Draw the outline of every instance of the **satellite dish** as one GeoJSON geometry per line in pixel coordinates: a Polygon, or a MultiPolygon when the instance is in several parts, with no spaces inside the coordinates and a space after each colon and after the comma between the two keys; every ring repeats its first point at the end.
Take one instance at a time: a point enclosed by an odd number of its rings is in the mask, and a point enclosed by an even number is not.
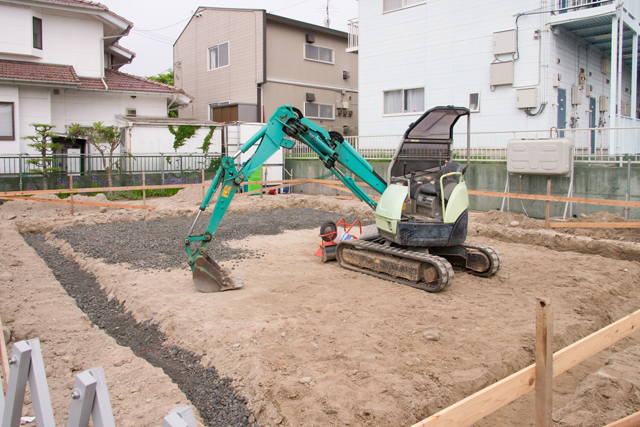
{"type": "Polygon", "coordinates": [[[328,15],[326,18],[325,16],[324,23],[325,27],[329,28],[330,26],[331,21],[328,15]]]}

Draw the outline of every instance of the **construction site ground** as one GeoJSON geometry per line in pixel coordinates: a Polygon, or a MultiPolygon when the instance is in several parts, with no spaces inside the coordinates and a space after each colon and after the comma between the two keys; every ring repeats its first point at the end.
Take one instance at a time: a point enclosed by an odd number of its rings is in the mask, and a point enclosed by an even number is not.
{"type": "MultiPolygon", "coordinates": [[[[117,426],[160,426],[162,418],[176,406],[193,405],[203,425],[316,426],[409,426],[534,362],[536,297],[549,296],[553,302],[554,352],[640,308],[640,230],[544,229],[538,220],[494,211],[470,217],[468,242],[493,246],[502,256],[503,266],[496,276],[486,279],[457,271],[452,287],[435,295],[340,268],[335,262],[323,264],[314,254],[319,244],[318,229],[325,220],[343,217],[372,221],[374,213],[362,202],[296,194],[237,198],[223,221],[210,253],[244,282],[241,290],[203,295],[195,289],[185,260],[183,239],[202,199],[202,189],[191,187],[172,197],[146,200],[158,209],[147,211],[77,206],[72,217],[66,205],[13,201],[0,205],[0,317],[12,331],[12,342],[37,336],[41,342],[57,424],[65,424],[74,377],[81,369],[104,367],[117,426]]],[[[635,334],[555,379],[554,424],[558,426],[601,426],[640,410],[640,343],[635,334]]],[[[534,426],[534,397],[531,393],[476,424],[482,426],[534,426]]],[[[624,221],[620,217],[602,213],[578,221],[624,221]]],[[[34,414],[27,396],[24,415],[34,414]]]]}

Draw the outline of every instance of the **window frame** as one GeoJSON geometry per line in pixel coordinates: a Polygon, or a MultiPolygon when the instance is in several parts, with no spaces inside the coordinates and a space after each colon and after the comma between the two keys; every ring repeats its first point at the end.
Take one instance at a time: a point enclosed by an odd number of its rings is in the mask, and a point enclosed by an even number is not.
{"type": "Polygon", "coordinates": [[[335,105],[333,104],[327,104],[315,102],[307,102],[305,101],[303,106],[304,110],[304,115],[305,117],[310,119],[325,120],[335,120],[335,105]],[[320,113],[320,106],[330,106],[331,108],[332,116],[331,118],[323,117],[317,117],[311,116],[307,114],[307,104],[319,105],[318,106],[318,116],[320,113]]]}
{"type": "Polygon", "coordinates": [[[384,7],[384,0],[382,5],[383,11],[382,13],[384,14],[393,12],[406,9],[417,6],[421,5],[426,4],[426,0],[423,0],[417,3],[412,4],[408,5],[406,3],[407,0],[401,0],[403,5],[401,7],[393,9],[385,10],[384,7]]]}
{"type": "Polygon", "coordinates": [[[387,90],[383,90],[382,105],[383,117],[405,116],[410,115],[419,115],[423,114],[426,110],[426,94],[425,87],[421,86],[416,87],[411,87],[391,89],[387,90]],[[407,90],[422,89],[423,91],[423,100],[422,111],[410,112],[404,112],[405,98],[405,94],[407,90]],[[403,112],[399,113],[385,113],[384,110],[385,107],[384,94],[388,92],[395,92],[397,91],[402,91],[402,108],[401,108],[403,112]]]}
{"type": "Polygon", "coordinates": [[[42,19],[38,17],[34,16],[32,16],[32,39],[33,49],[43,50],[43,32],[42,19]],[[39,31],[38,38],[36,38],[37,34],[36,33],[36,22],[39,22],[39,31]],[[39,47],[37,46],[36,45],[36,41],[39,41],[39,47]]]}
{"type": "Polygon", "coordinates": [[[335,49],[324,46],[321,46],[309,43],[304,43],[303,46],[303,59],[308,61],[319,62],[321,63],[335,65],[335,49]],[[319,59],[307,58],[306,53],[307,45],[319,48],[331,50],[331,62],[325,61],[319,59]]]}
{"type": "Polygon", "coordinates": [[[6,136],[0,135],[0,141],[14,141],[16,140],[15,129],[15,103],[13,102],[7,102],[1,101],[0,105],[10,105],[11,107],[11,125],[12,133],[10,136],[6,136]]]}
{"type": "Polygon", "coordinates": [[[468,107],[471,113],[479,113],[481,109],[481,93],[482,92],[479,91],[475,92],[469,92],[468,97],[468,107]],[[471,95],[475,95],[473,94],[477,94],[478,98],[477,104],[477,108],[475,109],[471,109],[471,95]]]}
{"type": "Polygon", "coordinates": [[[229,41],[225,41],[216,45],[209,46],[207,49],[207,67],[208,71],[211,71],[216,70],[230,66],[230,43],[229,41]],[[227,44],[227,59],[228,61],[226,65],[220,66],[213,68],[211,68],[212,64],[211,63],[211,50],[215,48],[218,48],[218,63],[219,61],[219,47],[225,44],[227,44]]]}

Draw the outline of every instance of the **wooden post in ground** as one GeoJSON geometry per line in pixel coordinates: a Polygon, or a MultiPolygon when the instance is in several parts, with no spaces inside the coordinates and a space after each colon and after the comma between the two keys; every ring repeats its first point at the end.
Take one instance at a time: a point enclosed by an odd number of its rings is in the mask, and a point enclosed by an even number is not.
{"type": "Polygon", "coordinates": [[[9,369],[8,356],[4,340],[4,336],[2,330],[2,321],[0,317],[0,333],[1,337],[0,346],[0,360],[2,368],[3,388],[5,392],[8,386],[8,379],[9,369]]]}
{"type": "MultiPolygon", "coordinates": [[[[545,224],[545,228],[548,229],[550,228],[550,202],[548,199],[546,202],[546,217],[545,215],[546,220],[545,224]]],[[[547,185],[547,196],[551,196],[551,180],[548,180],[547,185]]]]}
{"type": "Polygon", "coordinates": [[[142,171],[142,188],[143,204],[143,208],[146,209],[146,200],[145,181],[145,171],[142,171]]]}
{"type": "Polygon", "coordinates": [[[205,172],[203,168],[202,171],[202,197],[204,200],[205,194],[205,189],[206,191],[205,184],[205,172]]]}
{"type": "Polygon", "coordinates": [[[313,167],[309,166],[309,195],[312,195],[312,185],[311,181],[312,177],[312,168],[313,167]]]}
{"type": "MultiPolygon", "coordinates": [[[[74,205],[73,192],[71,192],[69,197],[70,199],[70,207],[71,215],[74,215],[74,205]]],[[[73,177],[71,174],[69,177],[70,189],[73,189],[73,177]]]]}
{"type": "Polygon", "coordinates": [[[552,427],[552,417],[553,353],[552,349],[553,335],[553,322],[551,302],[550,298],[547,297],[537,298],[536,317],[536,352],[535,381],[536,427],[552,427]]]}

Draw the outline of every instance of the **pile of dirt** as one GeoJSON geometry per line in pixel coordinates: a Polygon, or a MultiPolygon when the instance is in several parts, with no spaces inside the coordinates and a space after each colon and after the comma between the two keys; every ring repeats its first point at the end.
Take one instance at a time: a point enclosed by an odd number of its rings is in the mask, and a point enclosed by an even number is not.
{"type": "Polygon", "coordinates": [[[498,210],[493,210],[483,214],[480,216],[475,218],[475,222],[483,224],[507,226],[512,227],[519,227],[525,229],[537,229],[542,228],[541,222],[535,219],[522,214],[517,214],[506,212],[502,212],[498,210]]]}
{"type": "MultiPolygon", "coordinates": [[[[634,242],[640,242],[640,229],[636,228],[557,228],[559,232],[581,236],[589,237],[595,239],[620,240],[634,242]]],[[[589,215],[583,215],[579,218],[570,220],[569,222],[576,223],[624,223],[629,222],[636,223],[639,221],[633,220],[628,220],[618,213],[612,213],[604,211],[589,215]]]]}
{"type": "Polygon", "coordinates": [[[602,368],[590,375],[578,387],[571,401],[565,406],[554,412],[555,425],[565,427],[599,427],[613,422],[640,411],[640,373],[637,368],[640,364],[640,346],[636,345],[610,357],[602,368]]]}

